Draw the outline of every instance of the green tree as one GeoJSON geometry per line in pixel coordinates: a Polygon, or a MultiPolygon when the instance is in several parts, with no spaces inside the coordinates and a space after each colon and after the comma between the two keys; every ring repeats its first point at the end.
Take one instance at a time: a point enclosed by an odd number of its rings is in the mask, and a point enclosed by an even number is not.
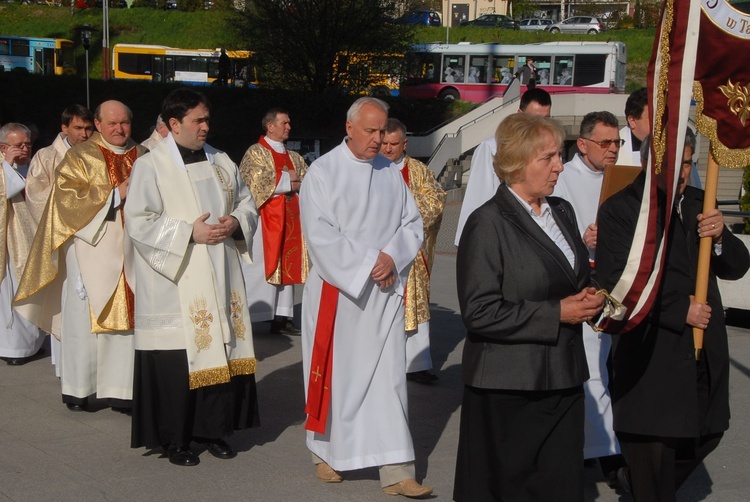
{"type": "Polygon", "coordinates": [[[249,0],[236,26],[240,31],[242,37],[248,40],[250,49],[254,51],[268,81],[268,85],[290,89],[310,90],[319,93],[347,88],[346,71],[336,65],[341,54],[357,55],[374,54],[403,54],[412,38],[412,27],[395,25],[388,22],[388,15],[393,9],[390,3],[367,0],[249,0]]]}

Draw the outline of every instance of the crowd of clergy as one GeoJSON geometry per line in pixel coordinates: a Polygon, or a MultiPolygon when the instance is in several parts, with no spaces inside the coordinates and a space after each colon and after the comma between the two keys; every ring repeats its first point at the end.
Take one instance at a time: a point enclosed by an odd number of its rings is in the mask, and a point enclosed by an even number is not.
{"type": "MultiPolygon", "coordinates": [[[[0,357],[10,365],[23,365],[37,354],[50,334],[50,358],[61,384],[62,403],[72,412],[87,412],[95,399],[132,417],[131,447],[161,450],[174,466],[199,465],[193,442],[221,460],[238,455],[227,440],[235,431],[259,426],[253,323],[268,322],[272,334],[301,337],[307,443],[317,478],[326,483],[342,483],[347,471],[377,466],[384,494],[428,498],[433,490],[416,480],[415,451],[409,427],[406,380],[433,385],[429,324],[430,273],[447,194],[425,164],[407,155],[407,126],[388,115],[388,104],[373,97],[358,98],[347,112],[343,142],[310,164],[286,145],[292,128],[289,112],[274,107],[259,119],[264,132],[237,163],[206,142],[212,117],[210,103],[202,93],[182,87],[166,96],[151,136],[140,145],[131,138],[132,111],[118,100],[104,101],[92,112],[78,104],[63,110],[59,136],[32,156],[32,132],[19,122],[0,127],[1,192],[0,315],[0,357]],[[304,286],[300,328],[294,324],[294,289],[304,286]]],[[[671,222],[668,266],[654,312],[625,343],[592,327],[605,302],[594,286],[614,287],[630,250],[644,176],[599,209],[604,169],[615,164],[639,165],[648,152],[650,125],[645,88],[629,97],[622,130],[611,111],[592,112],[581,121],[574,158],[562,164],[564,129],[552,119],[552,101],[548,93],[535,87],[524,94],[520,105],[475,152],[456,237],[458,297],[467,334],[463,358],[463,398],[454,497],[455,501],[529,500],[582,501],[584,460],[598,461],[609,485],[642,501],[667,501],[728,429],[728,359],[724,321],[715,277],[740,278],[750,266],[747,251],[727,229],[719,211],[700,214],[701,190],[688,186],[696,137],[687,134],[677,219],[671,222]],[[709,301],[701,305],[688,294],[694,282],[693,251],[700,236],[714,241],[709,301]],[[709,341],[697,362],[682,356],[693,351],[690,327],[706,328],[709,341]]]]}

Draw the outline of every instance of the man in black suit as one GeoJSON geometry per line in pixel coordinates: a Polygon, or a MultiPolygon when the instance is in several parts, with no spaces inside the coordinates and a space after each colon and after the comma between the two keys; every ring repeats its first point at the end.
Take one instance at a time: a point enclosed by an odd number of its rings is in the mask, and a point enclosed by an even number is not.
{"type": "MultiPolygon", "coordinates": [[[[717,447],[729,423],[728,385],[729,365],[727,336],[721,299],[716,279],[740,279],[750,267],[750,257],[743,243],[725,227],[721,213],[716,209],[701,215],[704,192],[686,185],[695,148],[695,136],[688,130],[678,188],[668,233],[665,267],[655,302],[648,316],[635,329],[614,338],[612,393],[614,412],[614,427],[630,465],[633,493],[637,501],[674,501],[676,491],[700,462],[717,447]],[[692,294],[695,286],[699,237],[712,237],[713,243],[707,304],[697,303],[692,294]],[[696,362],[692,330],[694,326],[705,330],[704,348],[696,362]]],[[[632,242],[645,182],[645,173],[641,173],[635,182],[610,198],[600,207],[596,270],[600,285],[610,291],[616,284],[624,268],[632,242]]],[[[665,196],[659,202],[659,226],[663,228],[665,196]]]]}

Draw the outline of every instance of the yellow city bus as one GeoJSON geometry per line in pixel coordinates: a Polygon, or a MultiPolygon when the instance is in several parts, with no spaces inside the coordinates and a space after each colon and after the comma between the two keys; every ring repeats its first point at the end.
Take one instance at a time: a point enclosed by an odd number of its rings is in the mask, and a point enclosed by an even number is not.
{"type": "MultiPolygon", "coordinates": [[[[189,85],[218,85],[220,49],[183,49],[154,45],[126,44],[114,44],[112,58],[114,79],[147,80],[154,82],[178,82],[189,85]]],[[[230,85],[238,87],[257,87],[259,83],[257,65],[254,55],[250,50],[226,50],[232,64],[229,77],[230,85]]]]}
{"type": "Polygon", "coordinates": [[[0,71],[10,71],[16,69],[38,75],[76,75],[73,41],[64,39],[5,36],[0,35],[0,71]]]}
{"type": "Polygon", "coordinates": [[[352,94],[367,94],[380,97],[387,96],[395,96],[399,94],[400,77],[404,59],[403,55],[392,54],[386,55],[371,53],[362,53],[340,52],[336,58],[336,80],[343,91],[352,94]]]}

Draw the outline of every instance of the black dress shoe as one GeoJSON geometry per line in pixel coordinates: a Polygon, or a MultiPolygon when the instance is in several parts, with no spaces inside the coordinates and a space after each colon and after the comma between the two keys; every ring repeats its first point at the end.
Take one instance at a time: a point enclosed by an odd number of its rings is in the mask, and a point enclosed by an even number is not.
{"type": "Polygon", "coordinates": [[[291,336],[301,336],[301,330],[296,327],[293,323],[291,319],[277,316],[274,320],[271,321],[271,325],[270,334],[279,334],[291,336]]]}
{"type": "Polygon", "coordinates": [[[630,470],[628,466],[620,467],[614,471],[610,472],[606,477],[606,483],[610,488],[619,492],[623,492],[628,494],[632,493],[632,490],[630,474],[630,470]]]}
{"type": "Polygon", "coordinates": [[[73,412],[83,412],[87,411],[87,405],[85,404],[71,403],[66,403],[67,409],[73,412]]]}
{"type": "Polygon", "coordinates": [[[180,466],[194,466],[199,464],[200,458],[187,447],[178,446],[176,447],[171,447],[167,450],[167,454],[170,463],[180,466]]]}
{"type": "Polygon", "coordinates": [[[211,440],[204,443],[207,447],[207,451],[213,456],[217,458],[224,459],[230,459],[236,457],[237,454],[227,442],[222,439],[217,439],[215,440],[211,440]]]}
{"type": "Polygon", "coordinates": [[[26,364],[28,362],[29,358],[21,358],[3,357],[2,360],[3,360],[8,364],[6,365],[14,366],[18,366],[26,364]]]}
{"type": "Polygon", "coordinates": [[[406,374],[407,380],[422,384],[433,384],[439,379],[437,375],[428,370],[423,370],[406,374]]]}

